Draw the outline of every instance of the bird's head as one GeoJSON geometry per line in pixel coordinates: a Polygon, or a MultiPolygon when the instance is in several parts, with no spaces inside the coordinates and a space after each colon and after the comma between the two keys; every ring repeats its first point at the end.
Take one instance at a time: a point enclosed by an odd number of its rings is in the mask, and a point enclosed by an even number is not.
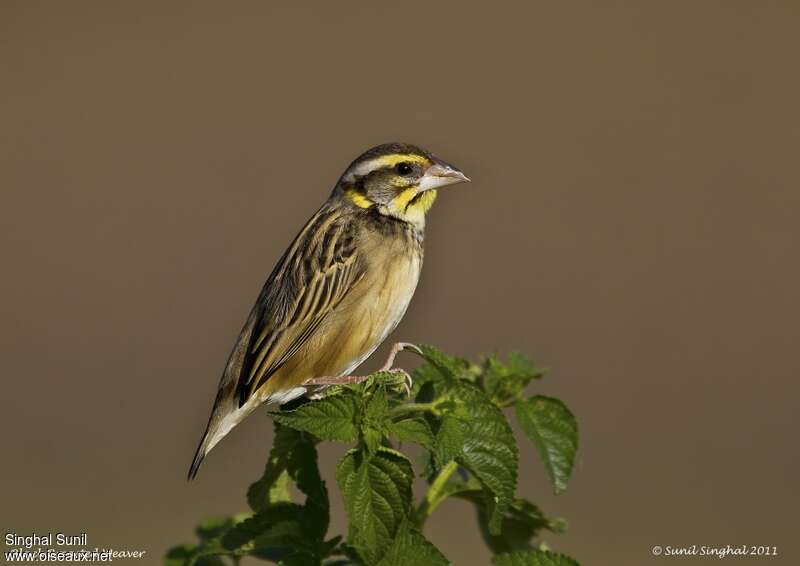
{"type": "Polygon", "coordinates": [[[427,151],[413,145],[392,143],[374,147],[357,158],[349,167],[341,178],[337,188],[345,199],[358,208],[375,210],[381,214],[394,217],[420,227],[424,226],[425,215],[436,199],[436,189],[469,180],[459,169],[437,158],[427,151]]]}

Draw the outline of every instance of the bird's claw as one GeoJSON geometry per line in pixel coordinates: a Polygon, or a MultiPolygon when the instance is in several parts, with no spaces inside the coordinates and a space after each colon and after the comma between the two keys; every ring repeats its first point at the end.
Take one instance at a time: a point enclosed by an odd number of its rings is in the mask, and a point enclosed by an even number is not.
{"type": "Polygon", "coordinates": [[[385,371],[393,376],[391,383],[391,385],[400,387],[405,394],[409,397],[411,396],[411,390],[413,386],[413,380],[410,374],[405,370],[401,368],[392,368],[385,371]]]}

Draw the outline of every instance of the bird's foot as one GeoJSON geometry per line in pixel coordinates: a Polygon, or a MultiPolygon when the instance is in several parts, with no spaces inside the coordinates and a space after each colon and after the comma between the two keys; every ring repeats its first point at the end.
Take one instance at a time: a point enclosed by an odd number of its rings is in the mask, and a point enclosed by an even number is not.
{"type": "MultiPolygon", "coordinates": [[[[391,387],[396,387],[410,395],[413,382],[411,376],[406,370],[399,368],[382,369],[377,372],[378,375],[377,380],[391,387]]],[[[347,385],[361,383],[372,377],[368,375],[364,376],[348,375],[347,376],[331,377],[319,377],[310,379],[305,382],[303,386],[318,386],[325,387],[347,385]]],[[[313,400],[321,398],[327,395],[322,391],[318,391],[308,396],[313,400]]]]}
{"type": "Polygon", "coordinates": [[[409,396],[411,395],[411,390],[413,386],[413,381],[410,375],[406,370],[399,368],[393,368],[394,360],[397,354],[404,350],[413,350],[420,354],[420,350],[415,344],[404,342],[397,342],[392,347],[389,355],[384,365],[380,368],[379,372],[393,374],[393,379],[388,380],[390,385],[397,386],[409,396]]]}
{"type": "MultiPolygon", "coordinates": [[[[410,397],[413,381],[409,373],[404,369],[392,367],[395,358],[398,353],[404,350],[411,350],[419,352],[419,348],[415,344],[400,342],[394,344],[384,365],[379,369],[377,373],[391,374],[385,381],[388,385],[399,387],[410,397]]],[[[329,377],[322,377],[312,378],[306,381],[303,385],[310,386],[324,386],[358,384],[366,380],[371,376],[367,376],[345,375],[347,376],[329,377]]],[[[312,395],[315,396],[320,395],[317,393],[312,395]]]]}
{"type": "Polygon", "coordinates": [[[395,388],[399,391],[405,392],[406,396],[411,396],[411,391],[413,384],[412,376],[405,370],[401,368],[392,368],[385,370],[380,370],[381,373],[388,376],[383,382],[390,387],[395,388]]]}

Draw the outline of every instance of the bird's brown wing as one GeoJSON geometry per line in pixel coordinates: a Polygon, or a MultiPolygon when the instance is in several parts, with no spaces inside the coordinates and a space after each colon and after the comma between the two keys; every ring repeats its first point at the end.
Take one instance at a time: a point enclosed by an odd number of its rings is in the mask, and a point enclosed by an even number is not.
{"type": "Polygon", "coordinates": [[[306,343],[325,319],[358,282],[363,274],[360,269],[352,232],[353,226],[347,217],[322,209],[309,221],[282,258],[265,285],[255,307],[256,311],[237,385],[240,406],[306,343]]]}

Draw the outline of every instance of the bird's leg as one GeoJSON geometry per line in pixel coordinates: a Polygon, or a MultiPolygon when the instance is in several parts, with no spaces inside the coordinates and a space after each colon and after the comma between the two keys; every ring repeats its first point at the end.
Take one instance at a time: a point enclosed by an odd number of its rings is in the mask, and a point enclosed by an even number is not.
{"type": "Polygon", "coordinates": [[[392,347],[389,355],[384,366],[381,367],[379,371],[391,371],[394,360],[397,354],[402,351],[406,349],[413,350],[420,354],[420,349],[415,345],[410,343],[402,342],[396,342],[392,347]]]}
{"type": "MultiPolygon", "coordinates": [[[[419,351],[418,347],[411,343],[399,342],[394,344],[385,364],[377,371],[401,375],[402,379],[403,388],[409,396],[413,383],[410,374],[401,368],[392,368],[396,355],[402,350],[407,349],[419,351]]],[[[304,382],[304,385],[343,385],[361,383],[370,377],[368,376],[347,375],[336,377],[322,377],[312,378],[304,382]]]]}
{"type": "Polygon", "coordinates": [[[420,349],[414,344],[403,342],[397,342],[392,347],[389,355],[384,365],[378,371],[393,373],[401,375],[403,379],[402,384],[407,396],[410,396],[413,383],[413,381],[409,373],[405,370],[401,368],[392,368],[396,355],[400,352],[406,349],[415,351],[420,354],[420,349]]]}
{"type": "Polygon", "coordinates": [[[345,375],[347,376],[328,376],[313,378],[306,380],[302,385],[343,385],[360,383],[366,380],[370,376],[345,375]]]}

